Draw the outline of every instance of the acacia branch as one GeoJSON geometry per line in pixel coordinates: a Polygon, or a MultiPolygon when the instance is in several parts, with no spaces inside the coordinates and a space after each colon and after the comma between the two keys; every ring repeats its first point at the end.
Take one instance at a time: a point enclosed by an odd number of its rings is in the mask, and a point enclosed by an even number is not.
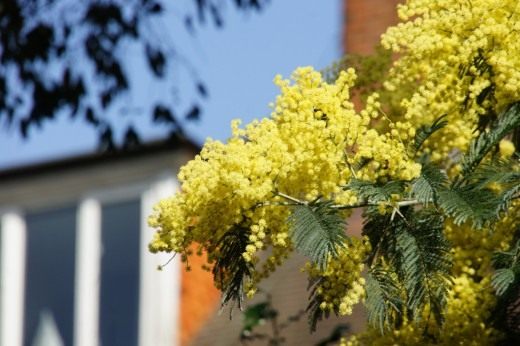
{"type": "Polygon", "coordinates": [[[276,192],[276,196],[277,195],[295,203],[301,205],[308,205],[308,202],[306,201],[300,200],[296,198],[281,192],[276,192]]]}
{"type": "MultiPolygon", "coordinates": [[[[377,206],[381,204],[382,203],[367,202],[357,204],[345,205],[332,205],[331,208],[336,209],[352,209],[366,207],[373,206],[377,206]]],[[[405,200],[397,202],[391,205],[395,207],[396,208],[420,204],[422,204],[421,202],[415,199],[411,200],[405,200]]]]}

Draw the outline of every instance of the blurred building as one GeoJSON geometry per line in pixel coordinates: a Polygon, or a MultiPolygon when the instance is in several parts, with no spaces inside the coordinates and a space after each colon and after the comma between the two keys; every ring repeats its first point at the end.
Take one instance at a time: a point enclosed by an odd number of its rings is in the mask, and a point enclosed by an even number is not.
{"type": "MultiPolygon", "coordinates": [[[[179,187],[174,173],[199,150],[189,141],[173,148],[167,141],[147,144],[136,150],[115,154],[92,154],[59,161],[0,171],[0,346],[34,345],[38,346],[73,345],[83,346],[100,345],[118,346],[205,345],[241,345],[239,337],[242,327],[242,315],[237,311],[230,322],[228,313],[219,314],[218,293],[212,286],[210,274],[197,269],[202,258],[192,258],[193,272],[185,272],[178,259],[167,255],[151,255],[146,249],[153,232],[145,222],[155,202],[174,193],[179,187]],[[161,272],[156,267],[171,261],[161,272]]],[[[395,22],[395,7],[398,0],[346,0],[344,5],[345,23],[343,34],[343,44],[347,53],[369,53],[387,26],[395,22]]],[[[295,255],[261,287],[272,294],[272,300],[282,322],[306,308],[308,295],[306,278],[299,270],[306,259],[295,255]]],[[[363,327],[363,313],[356,312],[353,318],[328,320],[319,326],[319,333],[309,334],[305,315],[282,330],[287,345],[313,345],[329,336],[338,324],[348,324],[353,332],[363,327]]],[[[360,217],[350,222],[352,232],[361,232],[360,217]]],[[[259,330],[269,333],[271,328],[267,324],[259,330]]],[[[246,345],[265,345],[265,341],[257,341],[246,345]]],[[[265,298],[260,294],[256,302],[265,298]]]]}
{"type": "MultiPolygon", "coordinates": [[[[182,274],[178,259],[174,260],[160,272],[156,266],[169,262],[171,256],[149,254],[146,248],[154,231],[146,225],[153,204],[177,190],[176,171],[199,150],[189,141],[174,147],[166,142],[150,143],[135,150],[114,154],[94,154],[0,172],[1,282],[0,290],[1,346],[31,345],[43,346],[66,345],[178,345],[180,340],[182,274]]],[[[190,294],[197,294],[197,288],[192,288],[190,294]]],[[[197,287],[209,287],[208,282],[197,287]]]]}
{"type": "Polygon", "coordinates": [[[345,53],[349,53],[368,54],[372,52],[375,46],[380,40],[381,34],[385,32],[387,28],[397,22],[397,4],[405,2],[402,0],[344,0],[344,12],[345,24],[343,30],[343,45],[345,53]]]}

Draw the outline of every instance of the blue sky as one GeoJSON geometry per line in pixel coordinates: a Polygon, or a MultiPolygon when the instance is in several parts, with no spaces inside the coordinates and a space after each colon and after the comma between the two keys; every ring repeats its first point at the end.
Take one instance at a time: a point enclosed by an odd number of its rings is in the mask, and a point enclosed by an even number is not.
{"type": "MultiPolygon", "coordinates": [[[[269,115],[268,103],[274,100],[277,90],[271,81],[277,72],[287,77],[296,67],[311,65],[318,69],[325,67],[340,56],[341,48],[342,0],[273,0],[261,14],[252,13],[244,14],[229,8],[225,11],[225,27],[218,31],[211,25],[197,26],[196,35],[192,36],[185,30],[178,16],[164,17],[162,29],[168,29],[163,39],[174,39],[176,47],[195,69],[208,88],[210,97],[202,104],[204,112],[199,122],[186,124],[186,130],[189,137],[200,144],[208,137],[224,140],[231,134],[229,124],[232,119],[241,118],[246,122],[269,115]]],[[[95,150],[98,142],[97,132],[82,121],[60,114],[55,120],[44,123],[42,127],[32,129],[29,140],[24,141],[15,128],[10,129],[0,126],[0,169],[67,157],[95,150]]],[[[148,113],[137,116],[120,116],[122,105],[128,110],[145,108],[150,105],[154,98],[167,92],[159,83],[153,83],[142,60],[129,49],[127,63],[135,86],[129,94],[121,99],[119,107],[113,107],[106,116],[117,120],[116,137],[121,137],[128,124],[135,124],[146,141],[166,135],[165,130],[152,124],[148,113]]],[[[187,68],[178,67],[172,75],[178,88],[177,105],[180,110],[189,108],[195,92],[187,68]]],[[[192,1],[184,0],[172,4],[171,13],[182,13],[192,1]]]]}

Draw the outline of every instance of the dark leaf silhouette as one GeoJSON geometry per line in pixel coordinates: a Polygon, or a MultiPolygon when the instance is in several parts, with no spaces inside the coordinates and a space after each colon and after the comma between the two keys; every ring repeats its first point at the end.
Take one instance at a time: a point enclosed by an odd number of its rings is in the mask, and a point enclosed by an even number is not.
{"type": "Polygon", "coordinates": [[[201,111],[199,106],[198,105],[194,105],[186,114],[185,118],[188,120],[192,120],[195,121],[200,119],[201,111]]]}
{"type": "Polygon", "coordinates": [[[170,109],[165,106],[161,105],[156,105],[154,109],[153,116],[153,121],[157,123],[170,124],[176,124],[176,121],[170,109]]]}
{"type": "Polygon", "coordinates": [[[148,62],[149,65],[154,74],[158,77],[164,77],[166,58],[164,54],[159,50],[157,50],[148,45],[146,47],[146,54],[148,62]]]}
{"type": "Polygon", "coordinates": [[[99,121],[95,114],[94,115],[94,111],[89,107],[86,112],[85,115],[86,121],[91,124],[95,126],[97,126],[99,125],[99,121]]]}
{"type": "Polygon", "coordinates": [[[123,148],[126,149],[130,149],[136,147],[140,144],[140,140],[138,135],[133,126],[129,126],[127,130],[124,137],[124,141],[123,148]]]}
{"type": "Polygon", "coordinates": [[[201,82],[198,82],[197,85],[197,90],[201,97],[207,98],[209,95],[205,85],[201,82]]]}
{"type": "Polygon", "coordinates": [[[112,129],[108,127],[107,127],[101,132],[100,137],[100,148],[98,148],[102,151],[111,151],[115,150],[115,145],[113,140],[113,136],[112,129]]]}
{"type": "MultiPolygon", "coordinates": [[[[115,112],[121,105],[121,97],[134,87],[130,74],[134,69],[128,65],[127,47],[134,45],[139,48],[148,64],[148,73],[160,82],[177,83],[168,79],[167,68],[176,63],[184,69],[182,53],[177,50],[175,38],[171,40],[160,39],[155,31],[163,26],[163,15],[166,11],[166,0],[142,0],[130,1],[122,0],[100,1],[91,0],[81,1],[57,0],[40,2],[17,0],[2,0],[0,7],[0,65],[0,119],[18,129],[24,138],[30,135],[33,125],[39,127],[54,119],[59,112],[80,119],[98,131],[99,147],[105,151],[125,146],[127,142],[139,143],[139,128],[132,128],[120,143],[116,143],[112,135],[118,120],[111,117],[100,117],[105,112],[115,112]]],[[[184,119],[176,119],[169,99],[156,100],[147,112],[158,126],[166,126],[182,137],[182,121],[198,120],[202,112],[201,107],[197,102],[208,97],[208,90],[195,72],[193,83],[196,93],[190,101],[196,104],[185,115],[184,119]]],[[[195,34],[196,18],[199,24],[208,20],[216,27],[222,27],[228,6],[223,6],[224,2],[212,0],[191,0],[195,6],[195,10],[188,6],[180,18],[190,33],[195,34]]],[[[263,8],[267,1],[227,1],[240,11],[263,8]]]]}

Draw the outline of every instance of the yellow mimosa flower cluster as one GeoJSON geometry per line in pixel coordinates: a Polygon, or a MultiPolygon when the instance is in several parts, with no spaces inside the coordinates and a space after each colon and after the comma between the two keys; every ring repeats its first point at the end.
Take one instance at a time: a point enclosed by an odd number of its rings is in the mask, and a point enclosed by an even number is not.
{"type": "Polygon", "coordinates": [[[407,89],[412,85],[414,92],[401,100],[401,105],[404,109],[404,118],[417,125],[430,123],[439,116],[447,114],[448,126],[428,140],[427,147],[435,161],[446,160],[449,152],[455,148],[464,150],[475,133],[475,129],[481,116],[492,116],[498,114],[504,107],[520,98],[520,4],[515,0],[410,0],[398,7],[399,16],[403,22],[389,29],[382,37],[382,44],[400,55],[395,63],[385,84],[388,89],[397,91],[407,89]]]}
{"type": "Polygon", "coordinates": [[[314,288],[317,296],[320,303],[319,308],[324,311],[336,312],[340,316],[351,314],[353,306],[360,302],[365,293],[364,287],[365,281],[361,274],[365,266],[363,263],[370,249],[370,245],[367,239],[362,240],[354,238],[351,243],[346,245],[338,250],[339,254],[337,258],[330,258],[326,270],[322,271],[314,265],[307,263],[304,270],[308,273],[311,280],[318,280],[317,287],[314,288]]]}
{"type": "Polygon", "coordinates": [[[489,276],[492,270],[491,257],[495,251],[504,251],[508,250],[516,229],[520,228],[520,202],[516,200],[509,209],[493,227],[486,227],[478,231],[471,229],[470,225],[466,224],[459,226],[454,225],[448,221],[445,226],[445,235],[452,245],[453,261],[453,272],[457,275],[466,274],[478,277],[482,277],[489,276]]]}
{"type": "MultiPolygon", "coordinates": [[[[352,207],[366,206],[377,207],[379,214],[407,220],[402,211],[416,211],[422,208],[434,208],[439,214],[446,208],[436,201],[426,206],[407,182],[419,176],[422,166],[414,160],[431,159],[451,178],[461,173],[460,157],[487,120],[495,118],[509,105],[520,100],[520,2],[513,0],[409,0],[398,8],[402,22],[382,35],[382,44],[398,54],[380,93],[370,91],[363,109],[357,112],[350,96],[357,76],[352,67],[341,71],[334,82],[326,82],[321,74],[310,67],[297,68],[289,80],[276,75],[274,82],[281,91],[273,103],[270,117],[242,126],[238,120],[231,123],[232,135],[226,143],[209,139],[198,155],[180,170],[179,177],[181,188],[177,194],[157,204],[148,223],[157,230],[150,247],[151,252],[178,252],[186,259],[194,242],[208,253],[208,269],[223,256],[222,241],[229,234],[238,231],[243,243],[236,257],[252,270],[244,283],[244,292],[249,298],[254,295],[260,282],[276,269],[294,250],[291,225],[288,221],[295,205],[308,207],[319,201],[333,201],[330,208],[347,218],[352,207]],[[348,187],[354,179],[383,184],[393,180],[403,180],[405,188],[370,201],[369,194],[356,193],[348,187]],[[431,124],[443,114],[448,125],[432,135],[416,154],[413,141],[421,126],[431,124]]],[[[503,335],[489,321],[497,300],[491,285],[493,252],[508,250],[520,225],[520,203],[517,198],[494,224],[486,223],[483,229],[472,229],[471,221],[458,226],[449,218],[444,225],[444,235],[450,244],[453,264],[450,270],[454,281],[448,287],[442,325],[437,324],[427,303],[412,315],[423,317],[416,321],[408,321],[404,311],[401,325],[383,335],[374,328],[341,341],[341,345],[429,345],[489,345],[497,343],[503,335]]],[[[354,238],[337,248],[338,257],[329,256],[325,268],[309,263],[303,270],[316,284],[314,295],[320,310],[346,316],[365,296],[365,283],[362,273],[371,250],[368,240],[354,238]]],[[[506,160],[514,158],[518,151],[510,137],[505,137],[483,161],[491,162],[490,155],[506,160]]],[[[498,195],[505,187],[495,181],[487,186],[498,195]]],[[[390,263],[380,253],[382,265],[390,263]]]]}
{"type": "Polygon", "coordinates": [[[309,201],[319,196],[341,203],[356,203],[356,195],[341,188],[352,178],[352,165],[362,160],[370,160],[371,163],[357,172],[359,178],[370,181],[394,179],[410,180],[420,174],[420,166],[408,157],[405,143],[397,136],[379,133],[370,127],[371,120],[381,116],[375,107],[375,100],[371,100],[364,111],[357,113],[350,99],[349,89],[356,79],[354,70],[343,71],[333,85],[326,83],[320,74],[309,67],[296,69],[290,81],[277,76],[274,81],[281,91],[273,106],[271,117],[252,123],[241,129],[237,120],[232,125],[233,136],[226,143],[208,140],[197,157],[181,169],[179,179],[182,185],[178,194],[159,203],[150,219],[150,225],[158,230],[150,246],[151,251],[172,251],[186,254],[189,243],[196,242],[209,250],[209,262],[215,260],[219,240],[227,231],[238,226],[247,231],[249,242],[242,257],[250,263],[259,265],[257,251],[272,247],[274,256],[261,266],[253,276],[256,281],[266,276],[292,250],[288,227],[286,221],[291,209],[277,205],[285,201],[278,192],[309,201]]]}
{"type": "Polygon", "coordinates": [[[502,336],[500,332],[491,326],[488,321],[495,302],[495,297],[491,288],[489,278],[481,280],[476,280],[464,274],[454,278],[452,287],[449,292],[444,317],[446,321],[440,330],[428,317],[427,310],[421,323],[412,323],[404,321],[400,328],[391,330],[382,336],[378,330],[370,328],[365,332],[354,335],[342,343],[346,346],[368,346],[419,345],[441,345],[445,346],[460,345],[468,345],[475,346],[496,344],[502,336]],[[425,336],[425,331],[436,337],[434,341],[425,336]]]}
{"type": "Polygon", "coordinates": [[[500,156],[503,158],[510,158],[514,153],[516,149],[514,144],[509,140],[505,139],[502,139],[499,144],[499,148],[500,156]]]}

